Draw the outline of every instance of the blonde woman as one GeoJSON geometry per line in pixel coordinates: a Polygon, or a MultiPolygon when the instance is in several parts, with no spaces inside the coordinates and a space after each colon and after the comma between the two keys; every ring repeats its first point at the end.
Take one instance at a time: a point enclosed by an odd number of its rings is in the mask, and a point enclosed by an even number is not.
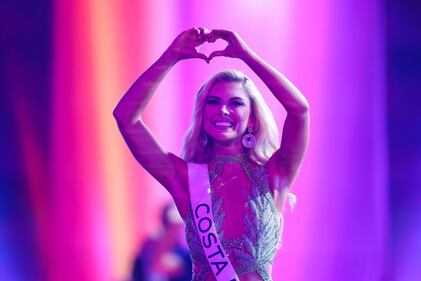
{"type": "Polygon", "coordinates": [[[139,163],[168,190],[175,202],[178,210],[186,225],[186,236],[193,264],[193,280],[271,280],[272,264],[281,239],[282,227],[282,212],[292,185],[299,172],[309,142],[309,106],[307,100],[291,82],[254,52],[237,33],[226,30],[209,30],[202,28],[193,28],[181,33],[159,59],[140,76],[121,99],[114,111],[118,126],[130,150],[139,163]],[[185,137],[181,157],[165,151],[151,133],[142,119],[142,113],[160,82],[175,64],[185,59],[202,59],[209,63],[218,56],[240,59],[260,77],[287,112],[282,134],[282,143],[279,145],[277,128],[272,114],[252,81],[240,71],[234,70],[221,71],[206,81],[197,93],[192,122],[185,137]],[[205,42],[213,43],[218,39],[224,39],[228,44],[224,50],[212,52],[209,57],[196,50],[205,42]],[[200,177],[194,181],[196,168],[193,163],[200,163],[200,167],[205,167],[205,180],[200,177]],[[208,196],[211,204],[196,201],[197,192],[202,196],[208,196]],[[206,188],[201,194],[199,188],[203,181],[206,188]]]}

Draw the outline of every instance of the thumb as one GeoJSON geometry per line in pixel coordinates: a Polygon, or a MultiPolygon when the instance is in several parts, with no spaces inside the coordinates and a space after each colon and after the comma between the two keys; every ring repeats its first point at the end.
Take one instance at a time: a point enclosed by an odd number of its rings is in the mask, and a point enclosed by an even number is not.
{"type": "Polygon", "coordinates": [[[224,51],[222,51],[218,50],[220,51],[215,51],[210,54],[209,56],[209,60],[210,60],[215,57],[220,56],[224,56],[224,51]]]}
{"type": "Polygon", "coordinates": [[[198,53],[195,53],[194,57],[205,60],[208,64],[209,59],[205,54],[197,52],[198,53]]]}

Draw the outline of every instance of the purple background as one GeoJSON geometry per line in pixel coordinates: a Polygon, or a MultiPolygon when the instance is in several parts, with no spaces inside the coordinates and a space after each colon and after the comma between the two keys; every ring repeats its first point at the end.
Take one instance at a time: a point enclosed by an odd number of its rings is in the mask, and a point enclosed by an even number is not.
{"type": "MultiPolygon", "coordinates": [[[[293,6],[288,28],[269,30],[265,33],[248,31],[250,19],[234,22],[227,19],[227,25],[240,30],[268,60],[287,74],[309,99],[312,112],[312,128],[309,152],[294,191],[299,199],[296,211],[285,218],[284,245],[277,258],[274,280],[361,280],[408,281],[421,280],[421,144],[420,94],[421,90],[421,44],[420,1],[321,1],[308,6],[306,1],[297,1],[293,6]],[[282,38],[291,38],[285,45],[271,46],[260,37],[266,34],[275,34],[278,43],[282,38]],[[306,28],[313,26],[312,33],[306,28]]],[[[86,194],[85,184],[78,179],[59,185],[62,172],[80,163],[59,164],[72,158],[56,147],[63,143],[56,139],[77,139],[78,129],[66,123],[68,112],[55,113],[57,100],[70,107],[63,96],[73,93],[57,69],[57,53],[63,56],[67,46],[57,48],[57,34],[68,34],[58,28],[57,10],[68,12],[57,1],[15,1],[5,0],[0,5],[0,130],[0,280],[121,280],[125,278],[115,260],[121,261],[121,253],[115,250],[132,238],[136,234],[144,235],[151,226],[133,226],[132,236],[115,239],[112,234],[102,232],[104,226],[118,219],[101,213],[108,201],[88,203],[98,193],[86,194]],[[72,198],[89,201],[78,206],[72,198]],[[91,239],[98,238],[104,239],[91,247],[91,239]],[[100,224],[97,218],[106,218],[100,224]]],[[[202,22],[211,26],[219,10],[212,10],[202,19],[195,18],[201,8],[193,1],[181,1],[170,8],[177,8],[179,17],[173,33],[202,22]]],[[[203,65],[190,63],[179,68],[168,80],[179,82],[177,92],[194,94],[199,82],[224,64],[216,64],[213,70],[191,78],[190,73],[202,71],[203,65]]],[[[171,31],[150,44],[145,60],[131,70],[122,84],[126,88],[145,66],[151,63],[173,38],[171,31]]],[[[190,113],[174,112],[183,115],[180,132],[187,123],[190,113]]],[[[97,159],[81,149],[76,157],[97,159]]],[[[176,141],[167,145],[175,150],[180,144],[176,141]]],[[[155,203],[148,196],[145,209],[155,203]]],[[[71,63],[64,68],[70,73],[75,66],[71,63]]],[[[282,121],[284,114],[275,112],[278,121],[282,121]]],[[[155,26],[141,27],[152,32],[155,26]]],[[[272,105],[273,100],[266,94],[266,100],[272,105]]],[[[111,100],[114,105],[121,93],[111,100]]],[[[116,54],[122,61],[125,54],[116,54]]],[[[154,125],[162,128],[161,121],[154,125]]]]}

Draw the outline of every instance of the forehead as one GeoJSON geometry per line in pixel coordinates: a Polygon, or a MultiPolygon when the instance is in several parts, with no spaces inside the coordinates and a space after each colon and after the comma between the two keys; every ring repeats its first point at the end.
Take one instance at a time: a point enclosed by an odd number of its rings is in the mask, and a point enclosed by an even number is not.
{"type": "Polygon", "coordinates": [[[208,94],[208,96],[215,96],[221,98],[221,99],[226,98],[239,97],[244,99],[248,99],[248,96],[246,91],[243,87],[241,83],[235,82],[217,82],[212,88],[208,94]]]}

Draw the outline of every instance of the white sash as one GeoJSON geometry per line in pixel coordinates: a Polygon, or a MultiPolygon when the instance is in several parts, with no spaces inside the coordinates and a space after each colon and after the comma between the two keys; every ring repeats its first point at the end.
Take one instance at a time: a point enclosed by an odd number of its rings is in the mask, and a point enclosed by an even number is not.
{"type": "Polygon", "coordinates": [[[201,243],[209,264],[217,281],[238,281],[239,279],[233,268],[233,267],[228,258],[216,232],[213,216],[210,194],[210,185],[207,164],[198,164],[188,162],[188,172],[190,196],[194,220],[201,243]]]}

